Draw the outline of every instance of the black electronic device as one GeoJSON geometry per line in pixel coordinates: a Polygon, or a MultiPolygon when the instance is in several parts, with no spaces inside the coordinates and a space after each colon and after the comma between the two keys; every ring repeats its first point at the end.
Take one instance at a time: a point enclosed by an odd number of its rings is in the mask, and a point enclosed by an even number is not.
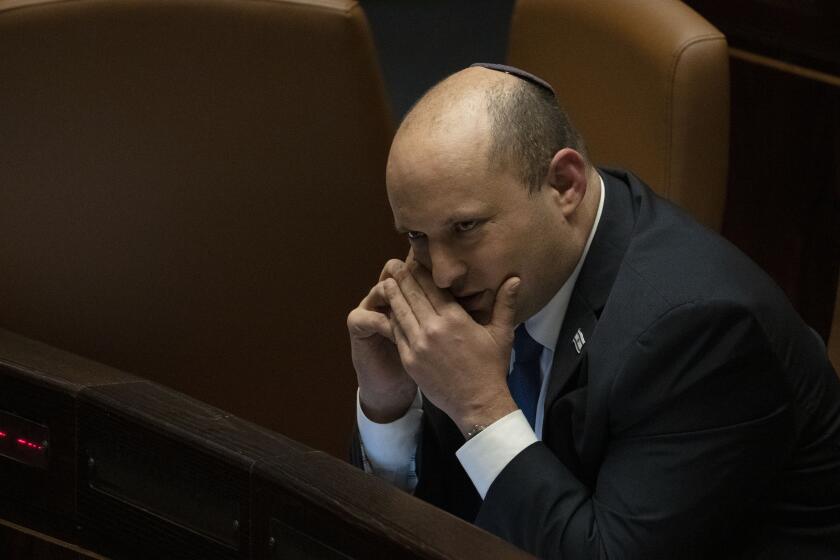
{"type": "Polygon", "coordinates": [[[0,518],[75,545],[79,543],[84,529],[78,520],[77,433],[76,399],[83,390],[99,385],[116,386],[140,381],[135,377],[0,329],[0,444],[0,518]]]}
{"type": "Polygon", "coordinates": [[[82,542],[87,548],[99,550],[108,556],[141,559],[166,556],[187,559],[220,559],[250,558],[249,476],[254,458],[212,441],[213,433],[221,431],[229,416],[216,409],[156,384],[145,382],[126,386],[100,387],[81,393],[78,405],[79,427],[79,520],[86,529],[82,542]]]}
{"type": "Polygon", "coordinates": [[[0,410],[0,455],[38,469],[47,469],[49,461],[49,430],[47,426],[26,419],[6,411],[0,410]]]}

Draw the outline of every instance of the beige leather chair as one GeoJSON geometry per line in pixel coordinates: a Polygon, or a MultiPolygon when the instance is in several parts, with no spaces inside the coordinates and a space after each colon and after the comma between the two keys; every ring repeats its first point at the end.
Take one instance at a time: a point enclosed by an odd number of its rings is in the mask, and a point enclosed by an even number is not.
{"type": "Polygon", "coordinates": [[[519,0],[514,9],[509,42],[509,62],[543,77],[553,85],[563,106],[584,136],[593,160],[600,165],[613,165],[630,169],[663,195],[685,208],[703,223],[719,231],[724,209],[728,162],[729,84],[727,44],[723,35],[680,0],[519,0]]]}
{"type": "Polygon", "coordinates": [[[828,351],[829,357],[836,371],[840,376],[840,279],[838,279],[838,287],[834,307],[834,313],[832,323],[831,331],[827,347],[828,351]]]}
{"type": "Polygon", "coordinates": [[[0,2],[0,326],[165,384],[306,443],[343,456],[349,443],[356,385],[346,336],[346,315],[369,290],[385,260],[406,251],[394,230],[384,191],[384,166],[393,129],[368,25],[358,3],[347,0],[33,0],[0,2]]]}

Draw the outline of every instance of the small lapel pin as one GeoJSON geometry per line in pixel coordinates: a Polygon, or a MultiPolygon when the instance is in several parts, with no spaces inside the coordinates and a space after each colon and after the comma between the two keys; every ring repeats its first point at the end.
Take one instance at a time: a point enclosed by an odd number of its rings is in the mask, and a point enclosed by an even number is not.
{"type": "Polygon", "coordinates": [[[579,328],[573,338],[573,342],[576,350],[579,355],[581,350],[584,345],[586,341],[581,330],[579,328]]]}

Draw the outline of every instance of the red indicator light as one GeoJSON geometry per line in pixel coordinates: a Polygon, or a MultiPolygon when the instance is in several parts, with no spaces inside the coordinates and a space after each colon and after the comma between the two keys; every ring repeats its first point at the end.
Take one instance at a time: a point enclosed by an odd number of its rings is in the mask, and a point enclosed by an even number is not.
{"type": "Polygon", "coordinates": [[[42,450],[45,448],[41,445],[39,445],[21,438],[19,438],[15,441],[21,446],[36,450],[42,450]]]}
{"type": "MultiPolygon", "coordinates": [[[[0,460],[10,459],[38,469],[47,469],[49,464],[50,448],[49,428],[45,425],[23,418],[4,410],[0,406],[0,460]]],[[[0,551],[3,549],[2,543],[0,543],[0,551]]],[[[0,552],[1,558],[6,556],[0,552]]]]}

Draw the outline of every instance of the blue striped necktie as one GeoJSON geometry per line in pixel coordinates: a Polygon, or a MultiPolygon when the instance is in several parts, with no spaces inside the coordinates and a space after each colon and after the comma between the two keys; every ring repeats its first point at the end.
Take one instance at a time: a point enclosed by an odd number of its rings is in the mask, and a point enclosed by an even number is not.
{"type": "Polygon", "coordinates": [[[543,346],[532,338],[527,332],[523,323],[516,328],[513,347],[514,353],[514,362],[513,367],[508,377],[508,384],[512,397],[530,423],[531,427],[535,427],[536,410],[541,386],[540,371],[540,362],[543,346]]]}

